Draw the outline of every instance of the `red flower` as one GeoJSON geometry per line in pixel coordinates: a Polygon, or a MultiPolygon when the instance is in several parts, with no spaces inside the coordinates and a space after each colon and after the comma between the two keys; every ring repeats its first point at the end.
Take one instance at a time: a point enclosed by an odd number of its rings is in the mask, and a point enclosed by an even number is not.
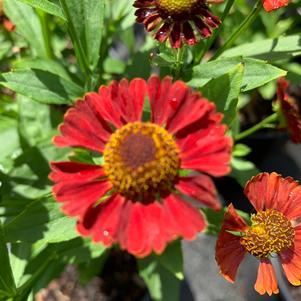
{"type": "Polygon", "coordinates": [[[135,14],[137,17],[136,21],[139,23],[143,23],[147,31],[156,31],[155,39],[162,43],[166,41],[168,37],[172,48],[180,48],[183,42],[193,46],[197,41],[194,28],[203,38],[208,38],[211,34],[211,29],[217,28],[221,22],[219,18],[213,15],[209,9],[207,3],[220,3],[224,0],[211,0],[207,1],[203,0],[136,0],[134,6],[138,8],[135,14]]]}
{"type": "Polygon", "coordinates": [[[290,134],[291,140],[295,143],[301,143],[301,123],[300,114],[298,106],[294,100],[294,99],[290,98],[286,91],[289,85],[288,81],[283,78],[280,78],[277,83],[277,100],[279,101],[281,110],[284,116],[288,130],[290,134]]]}
{"type": "Polygon", "coordinates": [[[261,294],[267,293],[270,295],[278,292],[277,282],[274,270],[269,258],[273,254],[277,254],[280,260],[288,281],[294,285],[301,285],[301,224],[297,225],[296,220],[301,217],[301,186],[290,177],[283,178],[276,173],[260,173],[249,181],[246,186],[244,192],[258,213],[251,215],[252,226],[248,226],[245,222],[236,212],[232,204],[229,206],[225,215],[221,231],[216,244],[216,259],[222,274],[228,281],[234,282],[237,270],[246,253],[250,253],[260,261],[259,266],[257,280],[255,286],[255,290],[261,294]],[[241,236],[236,234],[241,232],[241,236]]]}
{"type": "Polygon", "coordinates": [[[263,6],[265,10],[265,11],[269,12],[273,10],[275,10],[288,5],[289,1],[290,0],[263,0],[263,6]]]}
{"type": "Polygon", "coordinates": [[[124,79],[119,82],[114,81],[107,87],[102,85],[97,93],[91,92],[86,95],[84,101],[77,101],[74,108],[69,109],[65,115],[64,122],[60,127],[61,136],[54,137],[54,143],[60,147],[80,147],[103,155],[104,163],[100,165],[87,164],[76,162],[51,162],[52,172],[49,177],[54,182],[53,193],[57,201],[63,203],[62,210],[67,215],[78,217],[78,231],[83,235],[91,235],[95,242],[101,242],[107,246],[117,243],[128,252],[140,257],[149,255],[153,251],[161,254],[168,242],[180,237],[187,239],[194,239],[199,231],[203,230],[207,224],[199,210],[184,200],[183,195],[194,198],[201,203],[214,209],[220,208],[214,184],[208,175],[221,176],[230,172],[229,164],[232,140],[224,135],[226,127],[220,124],[223,115],[215,113],[215,105],[194,92],[181,81],[172,82],[168,76],[161,81],[157,76],[153,76],[146,82],[138,77],[130,82],[124,79]],[[141,122],[145,98],[149,99],[151,115],[150,122],[141,122]],[[192,175],[182,177],[179,173],[179,169],[191,169],[197,171],[192,175]]]}

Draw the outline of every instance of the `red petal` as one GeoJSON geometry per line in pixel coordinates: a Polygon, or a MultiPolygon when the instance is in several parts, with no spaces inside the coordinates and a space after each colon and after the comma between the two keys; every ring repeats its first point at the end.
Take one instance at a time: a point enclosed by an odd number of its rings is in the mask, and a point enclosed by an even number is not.
{"type": "Polygon", "coordinates": [[[101,166],[67,161],[69,162],[51,162],[50,166],[51,166],[52,171],[49,175],[49,179],[55,182],[66,181],[87,181],[98,178],[104,176],[104,172],[101,166]]]}
{"type": "Polygon", "coordinates": [[[161,82],[159,77],[153,74],[148,81],[148,92],[151,109],[152,117],[152,122],[153,122],[159,125],[163,125],[166,121],[169,113],[168,106],[169,95],[171,94],[172,81],[170,77],[166,76],[161,82]]]}
{"type": "Polygon", "coordinates": [[[246,185],[244,192],[256,210],[258,211],[266,209],[266,208],[275,209],[283,213],[289,220],[297,218],[301,216],[301,188],[296,181],[294,181],[291,177],[283,178],[277,173],[274,172],[270,174],[266,173],[261,173],[253,177],[246,185]]]}
{"type": "Polygon", "coordinates": [[[182,46],[181,29],[181,24],[179,22],[175,22],[169,36],[170,43],[172,48],[180,48],[182,46]]]}
{"type": "Polygon", "coordinates": [[[203,116],[210,110],[215,107],[213,103],[210,103],[201,99],[199,94],[195,93],[192,93],[185,83],[181,81],[176,81],[173,86],[174,93],[170,99],[170,104],[174,109],[171,116],[170,116],[166,127],[170,133],[175,133],[187,126],[198,120],[203,116]]]}
{"type": "Polygon", "coordinates": [[[264,0],[263,5],[264,9],[268,12],[278,9],[284,6],[287,6],[289,2],[288,0],[264,0]]]}
{"type": "Polygon", "coordinates": [[[281,253],[280,252],[280,257],[283,269],[289,282],[293,285],[298,286],[296,285],[301,285],[301,224],[294,228],[295,232],[294,244],[292,247],[281,253]]]}
{"type": "Polygon", "coordinates": [[[257,278],[254,288],[259,294],[263,295],[266,293],[271,296],[273,294],[277,294],[279,293],[276,276],[272,265],[269,260],[263,260],[265,261],[261,261],[259,266],[257,278]]]}
{"type": "Polygon", "coordinates": [[[52,162],[51,167],[52,171],[49,177],[52,181],[56,182],[52,189],[55,199],[59,202],[64,202],[62,209],[66,215],[79,216],[83,214],[90,205],[96,202],[108,191],[113,187],[108,181],[99,179],[104,175],[102,167],[85,164],[72,162],[52,162]]]}
{"type": "Polygon", "coordinates": [[[210,177],[203,175],[196,175],[198,176],[180,177],[178,183],[174,186],[181,192],[199,201],[203,204],[210,208],[217,210],[221,209],[221,204],[218,198],[216,189],[214,184],[210,177]]]}
{"type": "Polygon", "coordinates": [[[230,204],[227,209],[224,218],[221,230],[217,240],[216,247],[216,253],[215,257],[218,264],[220,268],[220,272],[223,277],[230,282],[234,282],[238,267],[243,259],[246,252],[243,247],[240,243],[240,237],[232,234],[226,231],[232,231],[245,232],[248,226],[245,222],[237,213],[234,208],[232,204],[230,204]]]}
{"type": "Polygon", "coordinates": [[[156,39],[160,42],[162,43],[165,42],[168,37],[169,33],[170,33],[171,25],[170,23],[164,23],[158,30],[155,36],[155,40],[156,39]]]}
{"type": "Polygon", "coordinates": [[[58,136],[54,137],[54,142],[57,146],[62,147],[68,146],[81,147],[94,150],[98,152],[102,152],[105,144],[108,140],[111,134],[111,130],[110,129],[102,117],[96,113],[92,107],[91,107],[89,102],[80,100],[76,103],[74,108],[69,109],[66,113],[64,117],[64,122],[59,128],[61,132],[62,136],[58,136]]]}
{"type": "Polygon", "coordinates": [[[195,36],[192,28],[189,22],[184,22],[182,26],[183,26],[183,30],[184,38],[187,44],[192,45],[196,44],[197,42],[197,40],[195,36]]]}
{"type": "Polygon", "coordinates": [[[174,222],[174,225],[170,224],[170,231],[173,231],[175,236],[181,236],[186,239],[189,240],[195,239],[197,234],[205,229],[206,225],[205,221],[200,211],[176,195],[170,194],[168,197],[164,198],[163,205],[167,213],[171,217],[174,222]]]}
{"type": "Polygon", "coordinates": [[[111,198],[96,206],[90,206],[78,223],[77,228],[80,233],[85,236],[92,236],[94,242],[102,242],[106,246],[110,246],[118,241],[118,235],[121,228],[120,225],[120,218],[124,213],[125,199],[119,195],[115,193],[111,198]]]}
{"type": "Polygon", "coordinates": [[[230,169],[229,165],[231,157],[232,141],[230,137],[225,136],[225,127],[219,124],[213,125],[208,124],[208,128],[201,130],[196,133],[192,133],[185,138],[180,140],[178,144],[179,144],[181,151],[181,168],[186,169],[192,169],[207,173],[214,176],[221,176],[229,173],[230,169]]]}

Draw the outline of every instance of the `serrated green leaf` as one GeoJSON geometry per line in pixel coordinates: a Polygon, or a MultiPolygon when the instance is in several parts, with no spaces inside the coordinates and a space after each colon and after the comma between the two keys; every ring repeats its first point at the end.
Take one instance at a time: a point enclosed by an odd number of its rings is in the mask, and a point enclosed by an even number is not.
{"type": "Polygon", "coordinates": [[[243,63],[239,63],[232,69],[227,73],[219,77],[213,79],[208,82],[201,90],[203,95],[215,103],[218,111],[223,113],[224,117],[223,122],[230,125],[237,113],[238,95],[239,97],[244,71],[244,67],[243,63]]]}
{"type": "Polygon", "coordinates": [[[244,57],[251,57],[259,59],[272,61],[273,60],[277,60],[288,59],[297,54],[301,54],[301,34],[295,34],[297,35],[286,36],[273,39],[269,39],[261,40],[250,43],[248,43],[235,47],[224,52],[221,57],[235,57],[241,55],[244,57]]]}
{"type": "Polygon", "coordinates": [[[17,0],[4,0],[4,8],[6,14],[9,18],[16,26],[16,31],[22,35],[32,47],[37,55],[40,57],[47,57],[47,53],[45,45],[40,21],[38,17],[33,8],[28,5],[22,3],[17,0]]]}
{"type": "Polygon", "coordinates": [[[65,216],[61,213],[59,204],[51,198],[37,200],[31,203],[15,217],[3,226],[6,237],[9,242],[27,242],[54,243],[65,241],[78,237],[76,230],[76,219],[65,216]]]}
{"type": "Polygon", "coordinates": [[[36,101],[47,104],[72,104],[73,101],[82,96],[83,92],[82,88],[74,83],[47,71],[36,69],[32,69],[30,70],[18,70],[2,74],[0,78],[0,84],[36,101]]]}
{"type": "Polygon", "coordinates": [[[196,88],[200,88],[207,84],[210,80],[215,79],[230,72],[236,66],[241,63],[243,64],[245,68],[241,88],[242,92],[251,90],[261,86],[273,80],[286,75],[286,71],[269,64],[265,61],[250,58],[234,57],[232,58],[225,58],[213,61],[198,65],[189,70],[186,70],[185,75],[188,79],[191,78],[188,82],[188,84],[196,88]]]}
{"type": "Polygon", "coordinates": [[[19,1],[29,5],[35,8],[41,9],[43,11],[49,14],[59,17],[64,20],[66,20],[66,19],[60,6],[47,0],[17,0],[19,1]]]}
{"type": "Polygon", "coordinates": [[[0,274],[0,296],[2,295],[3,296],[10,297],[14,295],[16,291],[16,288],[12,272],[8,253],[6,237],[5,238],[3,227],[1,221],[0,222],[0,255],[1,253],[0,260],[0,267],[1,265],[0,274]]]}

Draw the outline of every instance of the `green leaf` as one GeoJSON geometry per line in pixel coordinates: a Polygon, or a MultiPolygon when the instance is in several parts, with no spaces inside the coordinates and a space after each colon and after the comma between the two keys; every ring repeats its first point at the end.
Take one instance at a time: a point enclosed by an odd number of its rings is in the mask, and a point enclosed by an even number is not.
{"type": "Polygon", "coordinates": [[[10,263],[6,241],[6,239],[4,235],[3,227],[1,221],[0,222],[0,255],[1,253],[0,260],[0,267],[1,265],[0,272],[0,298],[5,296],[10,297],[14,295],[16,291],[16,288],[14,280],[10,263]]]}
{"type": "Polygon", "coordinates": [[[31,245],[27,243],[21,242],[23,243],[12,243],[11,245],[10,260],[13,274],[15,282],[17,287],[21,286],[27,278],[24,274],[26,266],[30,258],[31,252],[31,245]]]}
{"type": "Polygon", "coordinates": [[[179,300],[180,282],[178,278],[177,278],[157,261],[154,256],[149,256],[148,258],[142,259],[138,261],[139,271],[140,276],[143,278],[147,286],[151,296],[153,300],[158,301],[174,301],[179,300]]]}
{"type": "Polygon", "coordinates": [[[43,11],[49,14],[59,17],[64,20],[66,20],[66,19],[60,6],[54,3],[47,0],[17,0],[19,1],[29,5],[35,8],[41,9],[43,11]]]}
{"type": "MultiPolygon", "coordinates": [[[[208,225],[205,231],[206,234],[214,236],[218,236],[222,225],[225,213],[227,209],[227,207],[225,207],[218,211],[208,208],[201,208],[202,213],[205,215],[206,221],[208,225]]],[[[235,209],[240,216],[244,219],[247,224],[250,224],[250,215],[247,213],[240,210],[235,209]]]]}
{"type": "Polygon", "coordinates": [[[244,187],[247,181],[251,179],[251,177],[252,177],[259,173],[259,171],[256,167],[252,162],[234,157],[233,157],[231,161],[232,171],[230,175],[231,177],[235,178],[242,187],[244,187]]]}
{"type": "Polygon", "coordinates": [[[42,59],[38,58],[34,59],[29,58],[25,58],[23,59],[19,59],[16,61],[12,62],[12,68],[13,70],[18,69],[37,69],[50,72],[51,73],[58,75],[61,77],[71,81],[71,77],[70,76],[66,70],[58,61],[50,59],[42,59]]]}
{"type": "Polygon", "coordinates": [[[4,0],[4,6],[6,14],[9,18],[16,26],[16,31],[22,35],[33,48],[36,53],[39,57],[47,57],[47,53],[46,48],[44,42],[42,30],[39,18],[38,17],[33,8],[16,0],[4,0]]]}
{"type": "Polygon", "coordinates": [[[240,63],[227,73],[219,77],[213,79],[208,82],[202,89],[202,94],[209,99],[215,103],[218,111],[223,113],[224,117],[223,122],[230,125],[237,113],[238,95],[239,97],[244,71],[244,64],[240,63]]]}
{"type": "Polygon", "coordinates": [[[89,70],[94,71],[98,63],[100,47],[104,28],[105,0],[60,0],[64,12],[67,18],[71,37],[75,48],[77,57],[81,66],[85,74],[89,70]]]}
{"type": "Polygon", "coordinates": [[[82,96],[83,92],[82,88],[77,85],[76,84],[50,72],[37,69],[32,69],[30,70],[17,70],[13,72],[3,73],[0,79],[0,84],[6,87],[11,89],[16,92],[28,97],[38,102],[49,104],[71,104],[77,98],[82,96]]]}
{"type": "Polygon", "coordinates": [[[256,41],[251,43],[248,43],[235,47],[224,52],[221,57],[234,57],[242,55],[244,57],[251,57],[259,59],[272,61],[273,60],[277,60],[288,59],[296,55],[301,54],[301,33],[296,35],[286,36],[273,39],[269,39],[256,41]]]}
{"type": "Polygon", "coordinates": [[[235,144],[233,150],[232,155],[235,157],[243,157],[247,155],[252,151],[251,148],[244,144],[237,143],[239,144],[235,144]]]}
{"type": "Polygon", "coordinates": [[[181,242],[180,240],[176,240],[168,245],[166,249],[161,255],[157,257],[159,263],[176,276],[179,280],[183,280],[184,279],[183,268],[183,257],[182,253],[181,242]]]}
{"type": "Polygon", "coordinates": [[[261,86],[273,80],[286,75],[286,71],[269,64],[265,61],[248,58],[237,57],[233,58],[226,58],[208,62],[203,64],[200,64],[185,72],[187,79],[191,78],[188,83],[190,85],[197,88],[200,88],[207,84],[211,80],[217,78],[232,71],[238,64],[242,63],[245,67],[244,74],[241,87],[242,92],[251,90],[261,86]]]}
{"type": "Polygon", "coordinates": [[[15,217],[3,226],[8,242],[17,242],[19,241],[26,242],[53,243],[70,240],[78,236],[76,230],[76,220],[72,218],[63,215],[60,210],[60,206],[56,201],[51,198],[37,200],[31,203],[15,217]]]}

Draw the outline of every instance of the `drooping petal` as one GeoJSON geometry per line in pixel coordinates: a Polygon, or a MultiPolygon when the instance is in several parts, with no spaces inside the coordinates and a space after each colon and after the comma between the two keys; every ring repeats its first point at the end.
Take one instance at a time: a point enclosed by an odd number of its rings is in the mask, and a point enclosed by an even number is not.
{"type": "Polygon", "coordinates": [[[266,209],[275,209],[283,213],[287,218],[291,220],[297,218],[301,215],[301,188],[296,181],[294,181],[291,177],[283,178],[277,173],[274,172],[270,174],[268,173],[261,173],[253,177],[246,185],[244,192],[256,210],[258,211],[266,209]]]}
{"type": "Polygon", "coordinates": [[[176,236],[180,236],[188,240],[195,239],[197,234],[205,229],[206,225],[204,218],[198,209],[194,207],[187,202],[183,200],[175,194],[171,194],[163,199],[163,205],[166,211],[171,217],[175,222],[173,226],[174,227],[173,231],[176,236]]]}
{"type": "Polygon", "coordinates": [[[269,260],[262,260],[259,265],[258,273],[256,282],[254,287],[257,292],[262,295],[266,293],[271,296],[273,294],[278,294],[279,292],[275,272],[272,265],[269,260]]]}
{"type": "Polygon", "coordinates": [[[286,250],[280,253],[280,257],[283,269],[285,273],[288,280],[291,284],[296,286],[301,285],[301,225],[299,225],[294,229],[295,231],[295,235],[294,242],[293,246],[286,250]]]}
{"type": "Polygon", "coordinates": [[[79,100],[76,103],[74,108],[70,108],[66,113],[64,117],[64,122],[59,128],[61,135],[54,137],[53,141],[56,146],[63,147],[70,146],[77,147],[81,147],[93,150],[101,153],[103,151],[105,143],[107,142],[111,134],[111,130],[107,124],[101,116],[93,109],[88,101],[83,101],[79,100]]]}
{"type": "Polygon", "coordinates": [[[183,3],[175,4],[175,2],[169,1],[136,0],[133,6],[138,8],[135,13],[137,22],[144,24],[146,31],[155,31],[155,39],[162,43],[168,39],[172,48],[177,48],[182,47],[183,41],[190,45],[194,45],[197,41],[194,31],[199,31],[201,36],[205,39],[211,35],[211,28],[216,28],[221,22],[219,18],[212,14],[206,2],[213,4],[224,2],[222,0],[210,0],[201,2],[199,1],[192,1],[183,3]],[[160,22],[155,21],[155,25],[152,24],[155,15],[160,22]]]}
{"type": "Polygon", "coordinates": [[[179,179],[175,186],[180,192],[189,196],[199,201],[203,204],[210,208],[217,210],[221,209],[221,204],[218,198],[216,189],[214,184],[210,177],[206,175],[201,174],[196,176],[179,177],[179,179]]]}
{"type": "Polygon", "coordinates": [[[52,171],[49,178],[56,183],[52,189],[55,199],[59,202],[63,203],[62,209],[65,214],[73,216],[79,216],[83,214],[89,206],[95,203],[108,191],[113,187],[106,179],[102,178],[104,175],[102,168],[98,166],[72,162],[52,162],[51,167],[52,171]]]}
{"type": "Polygon", "coordinates": [[[110,246],[118,241],[118,236],[121,228],[123,227],[120,225],[121,217],[125,214],[124,210],[126,202],[124,198],[118,194],[114,194],[108,199],[101,203],[96,206],[90,205],[80,219],[77,225],[77,229],[81,235],[86,236],[91,236],[94,242],[102,242],[106,246],[110,246]]]}
{"type": "Polygon", "coordinates": [[[220,272],[223,277],[230,282],[234,282],[237,270],[246,253],[243,247],[240,243],[240,236],[234,235],[227,231],[241,232],[245,232],[248,226],[245,222],[237,213],[234,208],[232,204],[230,204],[227,209],[224,218],[221,230],[217,240],[216,247],[216,253],[215,257],[218,264],[220,268],[220,272]]]}

